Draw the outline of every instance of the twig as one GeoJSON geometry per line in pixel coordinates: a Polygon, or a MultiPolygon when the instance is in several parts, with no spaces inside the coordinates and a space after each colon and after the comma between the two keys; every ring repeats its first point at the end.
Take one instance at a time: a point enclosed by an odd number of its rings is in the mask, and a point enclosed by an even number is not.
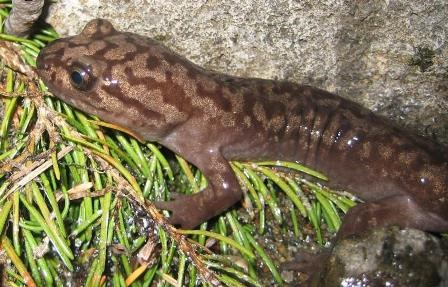
{"type": "MultiPolygon", "coordinates": [[[[50,167],[52,166],[53,162],[51,158],[33,170],[23,177],[17,182],[14,185],[0,200],[0,202],[2,201],[18,189],[24,186],[32,180],[50,167]]],[[[73,146],[65,146],[57,155],[57,159],[61,159],[62,158],[68,153],[73,150],[73,146]]]]}
{"type": "MultiPolygon", "coordinates": [[[[0,167],[0,172],[9,172],[15,168],[19,166],[23,166],[23,164],[28,158],[32,156],[34,149],[35,145],[40,139],[46,129],[50,137],[50,150],[42,153],[40,158],[46,158],[46,153],[52,153],[51,149],[53,149],[56,143],[61,141],[60,137],[48,119],[52,119],[58,122],[57,119],[61,117],[59,115],[57,118],[51,117],[55,114],[53,110],[53,112],[45,106],[42,100],[42,97],[36,97],[33,101],[38,111],[37,121],[30,134],[27,145],[27,149],[19,156],[0,167]],[[49,112],[51,116],[48,115],[49,112]]],[[[35,94],[34,90],[33,85],[29,85],[30,89],[32,90],[32,94],[35,94]]],[[[39,165],[41,162],[36,162],[33,164],[39,165]]],[[[36,161],[39,157],[39,156],[33,160],[36,161]]],[[[19,172],[18,176],[21,177],[22,176],[19,172]]],[[[14,175],[11,179],[15,180],[14,175]]]]}
{"type": "Polygon", "coordinates": [[[17,35],[15,36],[25,37],[29,35],[32,29],[33,25],[37,20],[41,13],[44,4],[44,0],[12,0],[13,7],[5,23],[5,30],[8,34],[17,35]]]}
{"type": "Polygon", "coordinates": [[[176,228],[169,224],[167,220],[150,201],[146,200],[143,203],[136,194],[134,190],[128,182],[123,178],[120,175],[106,160],[94,154],[87,148],[83,148],[85,153],[93,157],[100,165],[103,169],[108,171],[117,183],[118,186],[117,191],[125,190],[124,196],[144,209],[151,217],[159,227],[163,228],[170,236],[171,239],[175,241],[180,250],[189,257],[197,269],[203,281],[215,286],[222,286],[213,271],[206,267],[204,262],[199,255],[197,251],[198,249],[203,247],[197,244],[190,242],[187,237],[179,233],[176,228]]]}
{"type": "Polygon", "coordinates": [[[9,67],[13,70],[25,75],[30,80],[37,79],[37,75],[33,69],[27,64],[25,62],[21,56],[19,45],[15,43],[6,41],[0,41],[0,57],[3,62],[9,67]]]}

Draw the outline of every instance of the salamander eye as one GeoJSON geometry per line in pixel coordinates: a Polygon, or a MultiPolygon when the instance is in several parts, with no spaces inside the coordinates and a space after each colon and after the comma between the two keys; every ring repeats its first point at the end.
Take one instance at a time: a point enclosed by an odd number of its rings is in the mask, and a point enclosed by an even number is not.
{"type": "Polygon", "coordinates": [[[78,63],[74,63],[71,68],[69,78],[70,76],[70,81],[73,87],[81,91],[86,91],[90,89],[93,85],[96,79],[93,75],[91,67],[78,63]]]}

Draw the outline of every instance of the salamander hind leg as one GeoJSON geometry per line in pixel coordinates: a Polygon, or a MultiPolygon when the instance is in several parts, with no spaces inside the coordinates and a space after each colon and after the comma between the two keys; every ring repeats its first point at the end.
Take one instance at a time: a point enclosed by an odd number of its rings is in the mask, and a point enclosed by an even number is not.
{"type": "Polygon", "coordinates": [[[440,232],[448,230],[448,220],[443,218],[430,210],[426,210],[419,205],[415,200],[408,196],[404,195],[395,195],[389,197],[366,203],[360,204],[349,210],[345,217],[342,225],[337,235],[338,239],[347,237],[351,235],[358,234],[367,230],[387,226],[397,226],[405,228],[413,228],[428,231],[440,232]]]}
{"type": "Polygon", "coordinates": [[[201,162],[194,163],[203,173],[208,181],[208,185],[206,189],[198,193],[191,195],[186,195],[175,193],[171,201],[164,201],[155,202],[156,206],[161,209],[165,209],[171,211],[169,222],[174,225],[184,229],[190,229],[195,227],[221,213],[239,201],[242,195],[241,189],[227,160],[215,154],[212,158],[208,158],[206,165],[201,162]]]}

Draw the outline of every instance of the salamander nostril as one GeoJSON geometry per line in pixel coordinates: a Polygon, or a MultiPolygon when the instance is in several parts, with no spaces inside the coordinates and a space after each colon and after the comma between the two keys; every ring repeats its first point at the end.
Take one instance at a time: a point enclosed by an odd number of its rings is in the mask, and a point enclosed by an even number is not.
{"type": "Polygon", "coordinates": [[[51,64],[50,63],[52,59],[52,57],[46,53],[42,53],[42,50],[38,55],[36,59],[36,65],[38,69],[47,69],[51,68],[51,64]]]}
{"type": "Polygon", "coordinates": [[[46,62],[44,58],[40,53],[36,59],[36,65],[37,69],[42,71],[46,71],[50,69],[51,65],[46,62]]]}

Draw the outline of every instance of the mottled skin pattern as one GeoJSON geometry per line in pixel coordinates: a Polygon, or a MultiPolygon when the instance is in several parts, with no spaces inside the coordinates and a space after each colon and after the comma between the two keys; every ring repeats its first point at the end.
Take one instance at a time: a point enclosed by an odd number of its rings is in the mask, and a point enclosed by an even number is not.
{"type": "Polygon", "coordinates": [[[257,79],[244,79],[208,71],[179,56],[154,40],[134,34],[116,31],[107,20],[92,20],[79,35],[58,40],[44,48],[37,59],[38,73],[54,95],[79,109],[130,130],[144,140],[156,141],[180,155],[198,167],[208,179],[209,185],[205,190],[192,196],[178,196],[171,201],[157,203],[158,207],[172,211],[171,222],[185,228],[192,228],[222,212],[241,199],[240,187],[229,165],[228,160],[280,160],[297,161],[329,175],[331,186],[349,190],[366,202],[348,211],[338,236],[348,236],[376,226],[395,225],[431,231],[448,231],[448,170],[446,153],[431,142],[398,129],[385,120],[357,104],[317,88],[286,82],[257,79]],[[73,84],[73,70],[84,73],[81,88],[73,84]]]}

